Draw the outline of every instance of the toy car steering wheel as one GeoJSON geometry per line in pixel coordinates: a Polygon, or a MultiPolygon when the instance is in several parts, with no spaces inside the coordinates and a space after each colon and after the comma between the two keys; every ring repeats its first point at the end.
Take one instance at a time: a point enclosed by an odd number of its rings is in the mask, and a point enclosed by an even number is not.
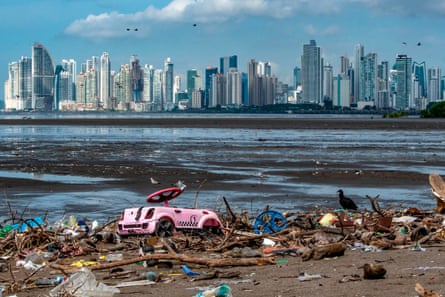
{"type": "Polygon", "coordinates": [[[180,195],[183,191],[184,190],[183,188],[175,187],[169,187],[171,188],[166,188],[153,193],[149,195],[146,199],[147,202],[151,203],[155,203],[164,202],[165,206],[168,207],[168,201],[175,198],[180,195]]]}

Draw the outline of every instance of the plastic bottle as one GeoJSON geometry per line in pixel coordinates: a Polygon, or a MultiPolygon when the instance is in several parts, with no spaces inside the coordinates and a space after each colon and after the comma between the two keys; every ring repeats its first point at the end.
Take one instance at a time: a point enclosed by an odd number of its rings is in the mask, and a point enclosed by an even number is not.
{"type": "Polygon", "coordinates": [[[54,285],[54,286],[59,284],[62,283],[63,279],[63,276],[55,276],[57,277],[49,278],[40,278],[35,281],[35,284],[38,285],[54,285]]]}
{"type": "Polygon", "coordinates": [[[109,262],[116,261],[124,260],[123,259],[123,254],[119,253],[120,254],[109,254],[105,256],[105,260],[109,262]]]}
{"type": "Polygon", "coordinates": [[[223,284],[225,285],[222,285],[213,289],[208,290],[201,292],[200,292],[193,297],[232,297],[231,290],[231,288],[227,285],[223,284]]]}

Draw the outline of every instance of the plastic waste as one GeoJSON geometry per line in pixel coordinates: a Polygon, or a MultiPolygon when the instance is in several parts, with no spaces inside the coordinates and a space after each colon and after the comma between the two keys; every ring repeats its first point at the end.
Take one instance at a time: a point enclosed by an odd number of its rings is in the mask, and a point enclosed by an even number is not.
{"type": "Polygon", "coordinates": [[[35,218],[27,220],[21,223],[19,223],[12,225],[13,229],[14,229],[21,233],[25,231],[29,228],[35,228],[40,226],[44,226],[45,223],[41,217],[35,217],[35,218]]]}
{"type": "Polygon", "coordinates": [[[152,271],[149,271],[145,273],[145,277],[147,280],[154,281],[158,278],[158,274],[157,273],[152,271]]]}
{"type": "Polygon", "coordinates": [[[4,227],[0,229],[0,238],[4,238],[5,237],[13,230],[13,226],[9,225],[5,225],[4,227]]]}
{"type": "Polygon", "coordinates": [[[334,225],[337,220],[337,218],[334,214],[330,213],[326,213],[328,214],[323,215],[321,219],[320,218],[319,223],[321,226],[328,227],[334,225]]]}
{"type": "Polygon", "coordinates": [[[228,285],[224,284],[225,285],[222,285],[212,289],[206,290],[195,295],[192,297],[232,297],[231,289],[228,285]]]}
{"type": "Polygon", "coordinates": [[[40,278],[35,281],[35,284],[38,285],[51,285],[55,286],[63,282],[63,276],[55,276],[57,277],[49,278],[40,278]]]}
{"type": "Polygon", "coordinates": [[[256,218],[254,224],[254,231],[256,234],[273,233],[279,232],[287,227],[287,221],[285,217],[279,212],[271,210],[267,210],[259,214],[256,218]]]}
{"type": "Polygon", "coordinates": [[[66,280],[52,289],[48,294],[52,297],[57,297],[62,295],[60,294],[70,294],[70,296],[81,297],[99,297],[97,296],[112,297],[116,293],[121,291],[117,288],[112,286],[108,286],[102,283],[97,283],[95,276],[90,269],[83,267],[80,271],[73,274],[66,280]]]}
{"type": "Polygon", "coordinates": [[[186,275],[191,276],[195,276],[201,274],[198,272],[192,271],[187,267],[189,266],[183,265],[181,267],[186,275]]]}
{"type": "Polygon", "coordinates": [[[310,281],[316,279],[321,279],[321,275],[319,274],[309,274],[305,272],[303,273],[301,273],[298,277],[299,280],[302,281],[310,281]]]}
{"type": "Polygon", "coordinates": [[[262,244],[264,246],[271,246],[271,247],[275,246],[276,243],[272,240],[267,238],[264,238],[262,244]]]}
{"type": "Polygon", "coordinates": [[[123,254],[119,253],[117,254],[109,254],[105,256],[105,260],[109,262],[118,261],[124,260],[123,259],[123,254]]]}

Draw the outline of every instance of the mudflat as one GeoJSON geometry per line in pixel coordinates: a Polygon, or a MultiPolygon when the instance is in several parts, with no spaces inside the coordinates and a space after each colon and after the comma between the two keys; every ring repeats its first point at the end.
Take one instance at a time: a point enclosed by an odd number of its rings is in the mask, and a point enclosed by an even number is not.
{"type": "MultiPolygon", "coordinates": [[[[343,256],[318,260],[303,261],[299,256],[284,255],[275,257],[277,261],[274,265],[217,268],[224,272],[239,272],[239,277],[234,279],[195,280],[183,274],[179,264],[170,269],[150,268],[156,272],[174,276],[166,277],[167,281],[147,286],[134,286],[122,288],[120,293],[113,296],[192,296],[206,287],[226,283],[231,287],[233,296],[374,296],[417,296],[414,289],[416,282],[445,296],[445,262],[443,258],[445,245],[443,240],[423,245],[424,251],[413,250],[411,245],[402,248],[379,251],[367,251],[349,246],[343,256]],[[365,280],[362,276],[364,263],[383,264],[387,272],[385,279],[365,280]],[[303,273],[321,276],[301,282],[298,276],[303,273]]],[[[43,143],[33,148],[37,157],[40,149],[46,153],[46,158],[1,158],[0,169],[10,171],[81,175],[95,177],[110,177],[119,179],[91,185],[63,184],[32,179],[0,177],[0,186],[6,195],[21,193],[71,191],[87,187],[95,188],[126,187],[143,195],[180,180],[194,178],[188,185],[190,191],[197,191],[204,179],[206,189],[256,190],[250,185],[221,182],[238,178],[221,173],[212,173],[202,170],[179,168],[171,164],[143,163],[130,160],[108,161],[103,152],[112,152],[116,148],[109,144],[90,148],[89,158],[71,158],[70,150],[79,149],[71,145],[48,147],[43,143]],[[154,175],[163,181],[162,185],[148,184],[147,180],[154,175]]],[[[436,131],[439,139],[445,129],[445,119],[422,119],[412,118],[390,119],[373,118],[365,119],[346,119],[256,118],[252,119],[238,118],[217,118],[126,119],[69,119],[0,119],[0,125],[88,125],[154,127],[214,127],[262,129],[356,129],[368,130],[415,129],[422,131],[436,131]]],[[[385,187],[428,183],[427,175],[408,171],[372,172],[362,175],[341,175],[333,168],[318,176],[313,176],[313,165],[308,163],[306,170],[290,173],[289,179],[314,182],[314,179],[324,183],[364,186],[378,183],[385,187]]],[[[47,296],[49,288],[18,291],[17,296],[47,296]]],[[[142,148],[129,141],[125,147],[121,142],[119,149],[136,152],[142,148]]],[[[107,280],[108,270],[96,272],[97,279],[111,284],[119,282],[107,280]]],[[[198,266],[190,266],[202,274],[214,272],[215,268],[198,266]]],[[[133,264],[123,267],[127,270],[147,271],[140,265],[133,264]]],[[[3,143],[0,148],[5,153],[19,149],[3,143]]],[[[1,272],[0,277],[3,282],[11,280],[11,272],[1,272]]],[[[17,278],[29,273],[12,266],[17,278]]],[[[45,268],[41,273],[56,274],[60,272],[45,268]]],[[[200,253],[201,257],[212,257],[211,253],[200,253]]],[[[2,212],[7,209],[2,205],[2,212]]],[[[360,171],[360,163],[356,168],[360,171]]],[[[80,202],[77,207],[82,208],[80,202]]]]}

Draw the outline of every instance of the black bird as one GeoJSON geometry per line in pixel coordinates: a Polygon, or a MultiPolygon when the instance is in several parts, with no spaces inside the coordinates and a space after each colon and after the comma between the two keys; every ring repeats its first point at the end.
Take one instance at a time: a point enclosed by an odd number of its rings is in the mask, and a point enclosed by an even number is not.
{"type": "Polygon", "coordinates": [[[421,42],[419,42],[418,41],[417,46],[421,46],[421,42]]]}
{"type": "Polygon", "coordinates": [[[351,210],[357,210],[357,206],[352,199],[349,198],[344,196],[344,193],[342,189],[340,189],[336,192],[339,193],[339,200],[340,204],[344,209],[351,210]]]}
{"type": "Polygon", "coordinates": [[[196,27],[197,25],[195,22],[192,26],[196,27]]]}

